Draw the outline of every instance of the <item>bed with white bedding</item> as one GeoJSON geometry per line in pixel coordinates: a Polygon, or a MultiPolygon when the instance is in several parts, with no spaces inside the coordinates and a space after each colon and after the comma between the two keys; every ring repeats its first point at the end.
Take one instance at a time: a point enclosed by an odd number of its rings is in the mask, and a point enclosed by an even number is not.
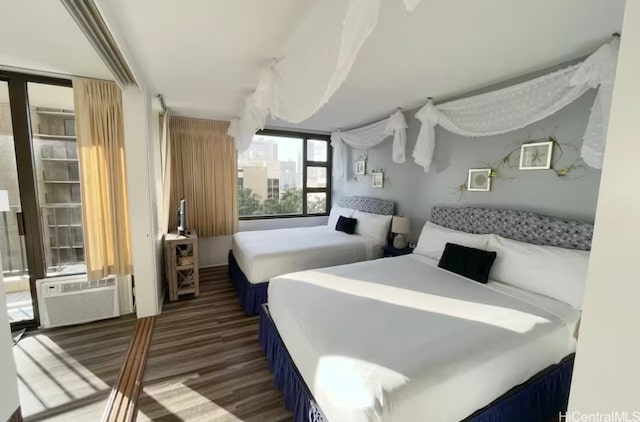
{"type": "Polygon", "coordinates": [[[321,226],[240,232],[234,234],[229,259],[231,278],[246,315],[257,314],[262,303],[266,302],[268,280],[276,276],[296,271],[333,266],[375,259],[382,257],[382,249],[387,239],[391,217],[396,209],[393,202],[374,198],[356,197],[343,197],[332,211],[327,225],[321,226]],[[350,235],[335,229],[337,219],[341,214],[361,219],[363,224],[365,218],[369,220],[373,219],[374,232],[363,230],[350,235]]]}
{"type": "MultiPolygon", "coordinates": [[[[566,360],[575,350],[575,333],[581,311],[565,302],[581,295],[574,281],[568,281],[559,294],[541,284],[538,292],[532,292],[526,282],[540,274],[533,272],[513,273],[503,261],[492,274],[497,278],[512,277],[512,281],[481,284],[437,267],[438,260],[433,257],[413,255],[289,274],[272,279],[270,283],[268,309],[261,314],[260,338],[275,375],[276,385],[285,391],[285,399],[297,422],[307,419],[307,412],[320,421],[459,421],[474,415],[471,420],[535,420],[539,416],[519,413],[528,406],[549,416],[566,405],[572,361],[566,360]],[[532,379],[544,385],[524,390],[532,379]],[[524,394],[504,396],[513,389],[524,394]],[[294,369],[285,375],[287,364],[294,369]],[[312,402],[305,403],[305,392],[312,402]],[[547,405],[549,409],[534,408],[547,405]]],[[[555,236],[543,231],[551,239],[535,242],[588,250],[590,244],[590,224],[559,224],[553,219],[555,236]]],[[[512,238],[535,237],[533,223],[509,229],[512,238]]],[[[562,254],[574,254],[580,268],[585,267],[583,252],[561,250],[558,257],[569,259],[562,254]]],[[[505,221],[503,213],[495,217],[493,229],[504,234],[505,221]]],[[[481,225],[492,226],[490,217],[466,229],[489,234],[481,225]]],[[[437,208],[432,213],[444,213],[448,218],[460,211],[437,208]]],[[[504,259],[517,261],[517,252],[503,251],[504,259]]],[[[418,248],[428,255],[430,245],[421,238],[418,248]]],[[[431,235],[431,246],[438,244],[431,235]]],[[[472,221],[466,213],[462,220],[472,221]]]]}
{"type": "Polygon", "coordinates": [[[276,276],[297,271],[346,264],[378,258],[382,256],[381,245],[376,241],[366,236],[357,234],[349,235],[327,225],[320,226],[289,228],[285,229],[239,232],[233,236],[232,250],[235,258],[250,283],[263,283],[276,276]]]}

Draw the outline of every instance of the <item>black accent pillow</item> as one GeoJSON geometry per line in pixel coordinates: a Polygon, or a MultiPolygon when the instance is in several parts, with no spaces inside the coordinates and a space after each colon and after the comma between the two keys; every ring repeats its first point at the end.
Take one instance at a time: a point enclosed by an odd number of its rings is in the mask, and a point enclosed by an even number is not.
{"type": "Polygon", "coordinates": [[[479,282],[485,284],[488,282],[490,270],[497,256],[497,253],[451,243],[447,243],[438,265],[439,267],[479,282]]]}
{"type": "Polygon", "coordinates": [[[340,216],[338,220],[335,228],[337,231],[341,231],[350,234],[354,234],[357,223],[357,218],[351,218],[343,216],[340,216]]]}

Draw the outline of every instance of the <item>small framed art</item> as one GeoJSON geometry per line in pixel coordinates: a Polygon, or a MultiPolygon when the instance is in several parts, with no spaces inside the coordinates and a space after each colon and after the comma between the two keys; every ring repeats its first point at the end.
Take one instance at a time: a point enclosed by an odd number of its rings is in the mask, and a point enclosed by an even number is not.
{"type": "Polygon", "coordinates": [[[553,141],[547,141],[545,142],[540,142],[525,144],[522,145],[521,150],[519,168],[521,170],[545,170],[550,169],[553,150],[553,141]]]}
{"type": "Polygon", "coordinates": [[[372,187],[378,188],[382,188],[384,184],[384,173],[382,172],[373,172],[371,173],[372,177],[372,187]]]}
{"type": "Polygon", "coordinates": [[[355,174],[358,175],[365,175],[366,173],[366,160],[362,159],[360,160],[356,160],[355,163],[355,174]]]}
{"type": "Polygon", "coordinates": [[[491,167],[486,169],[469,169],[467,187],[467,191],[490,191],[491,183],[491,175],[492,171],[491,167]]]}

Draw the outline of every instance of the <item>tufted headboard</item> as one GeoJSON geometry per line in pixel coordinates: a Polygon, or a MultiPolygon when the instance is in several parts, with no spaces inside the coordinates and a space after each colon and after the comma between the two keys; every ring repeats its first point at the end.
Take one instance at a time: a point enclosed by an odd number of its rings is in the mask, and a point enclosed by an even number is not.
{"type": "Polygon", "coordinates": [[[395,215],[395,203],[391,201],[368,197],[351,196],[353,197],[341,197],[337,204],[341,207],[355,209],[364,212],[386,215],[395,215]]]}
{"type": "Polygon", "coordinates": [[[462,208],[444,207],[433,207],[432,211],[431,220],[434,224],[453,229],[470,233],[483,234],[493,233],[503,237],[534,244],[584,250],[590,250],[593,233],[593,224],[540,215],[534,213],[503,209],[478,208],[466,207],[462,208]]]}

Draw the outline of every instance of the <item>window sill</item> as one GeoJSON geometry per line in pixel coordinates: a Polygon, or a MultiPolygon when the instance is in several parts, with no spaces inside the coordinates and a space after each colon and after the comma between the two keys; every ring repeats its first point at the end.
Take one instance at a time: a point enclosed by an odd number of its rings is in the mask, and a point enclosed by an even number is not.
{"type": "Polygon", "coordinates": [[[322,213],[318,214],[293,214],[271,215],[247,216],[240,216],[238,221],[247,221],[262,220],[285,219],[300,218],[321,217],[325,217],[329,215],[329,213],[322,213]]]}

